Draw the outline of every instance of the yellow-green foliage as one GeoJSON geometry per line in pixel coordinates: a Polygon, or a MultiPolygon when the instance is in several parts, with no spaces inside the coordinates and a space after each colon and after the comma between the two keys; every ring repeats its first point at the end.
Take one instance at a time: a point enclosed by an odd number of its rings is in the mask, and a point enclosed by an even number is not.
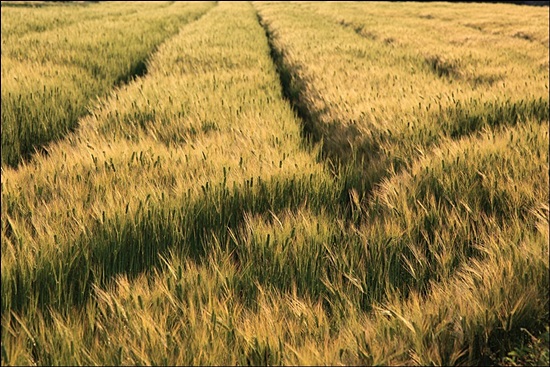
{"type": "MultiPolygon", "coordinates": [[[[416,4],[220,3],[216,5],[90,4],[60,18],[60,28],[77,26],[79,17],[96,17],[97,28],[135,16],[173,17],[172,6],[183,9],[179,32],[161,44],[147,61],[147,73],[99,98],[75,130],[47,147],[48,155],[35,155],[15,168],[2,167],[2,364],[150,365],[273,364],[430,365],[548,363],[547,337],[549,288],[548,71],[544,27],[548,9],[528,8],[523,16],[510,5],[416,4]],[[527,41],[525,55],[500,53],[483,42],[512,50],[527,41]],[[451,52],[456,67],[437,72],[451,52]],[[461,34],[470,41],[455,49],[450,46],[461,34]],[[414,37],[408,37],[401,27],[413,28],[414,37]],[[499,77],[490,83],[485,76],[493,73],[499,77]]],[[[25,27],[10,19],[3,27],[20,36],[52,32],[58,28],[36,18],[25,27]]],[[[65,60],[49,83],[71,80],[80,68],[65,60]]]]}
{"type": "Polygon", "coordinates": [[[175,33],[180,25],[195,19],[210,8],[212,4],[154,3],[121,3],[115,2],[103,5],[71,5],[55,7],[25,8],[2,7],[2,165],[14,166],[51,141],[60,138],[76,126],[78,118],[84,115],[95,97],[104,95],[116,85],[144,72],[148,55],[164,40],[175,33]]]}
{"type": "Polygon", "coordinates": [[[257,3],[259,14],[269,33],[280,60],[280,70],[288,76],[286,81],[299,109],[306,118],[318,122],[307,125],[315,140],[324,139],[324,152],[333,160],[345,160],[354,155],[365,161],[368,189],[386,173],[412,163],[425,148],[437,143],[444,137],[457,138],[486,128],[515,123],[531,118],[548,120],[548,43],[507,36],[513,30],[524,29],[528,18],[539,26],[530,32],[540,38],[548,27],[548,9],[524,9],[520,22],[514,6],[496,6],[494,11],[499,13],[498,24],[505,16],[510,31],[495,34],[464,27],[461,23],[487,17],[487,5],[434,4],[429,7],[419,3],[350,3],[345,6],[325,2],[303,3],[281,3],[257,3]]]}

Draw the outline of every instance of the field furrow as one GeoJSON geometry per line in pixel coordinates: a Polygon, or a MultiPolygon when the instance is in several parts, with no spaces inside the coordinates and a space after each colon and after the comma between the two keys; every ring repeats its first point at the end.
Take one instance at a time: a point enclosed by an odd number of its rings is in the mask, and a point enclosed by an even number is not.
{"type": "Polygon", "coordinates": [[[18,157],[15,146],[42,147],[46,154],[22,154],[14,166],[2,156],[1,255],[2,365],[497,365],[548,364],[549,310],[549,143],[547,8],[518,7],[508,4],[299,2],[137,3],[43,4],[37,9],[2,6],[2,146],[12,147],[6,157],[18,157]]]}
{"type": "MultiPolygon", "coordinates": [[[[451,54],[446,37],[455,33],[436,29],[449,24],[425,27],[405,10],[385,4],[351,4],[341,9],[334,3],[254,3],[268,36],[287,96],[307,123],[305,129],[315,141],[321,141],[325,159],[333,163],[344,162],[340,169],[351,187],[350,202],[357,233],[369,245],[368,256],[355,253],[357,257],[339,256],[338,264],[356,263],[349,278],[357,280],[363,295],[350,301],[368,309],[378,302],[387,302],[394,307],[402,307],[402,300],[384,298],[394,293],[413,298],[430,293],[436,281],[446,287],[462,274],[461,269],[471,262],[481,261],[494,236],[520,244],[530,227],[535,231],[526,246],[540,249],[544,255],[548,250],[548,241],[542,223],[547,223],[548,179],[548,157],[543,153],[548,144],[548,70],[540,67],[548,60],[547,48],[534,45],[523,53],[500,51],[515,47],[505,36],[497,40],[505,46],[486,50],[485,62],[502,65],[502,84],[481,87],[471,79],[483,71],[468,59],[476,50],[476,46],[454,49],[458,59],[474,73],[470,78],[461,73],[438,73],[436,67],[426,63],[422,52],[441,48],[443,56],[451,54]],[[368,32],[368,26],[354,28],[346,19],[373,19],[372,29],[383,33],[389,27],[404,39],[407,21],[415,24],[416,35],[405,42],[388,42],[368,32]],[[366,259],[373,259],[387,268],[379,272],[367,265],[368,273],[357,272],[366,259]],[[480,139],[492,148],[490,152],[475,152],[480,139]],[[383,9],[397,12],[383,24],[383,9]],[[419,167],[426,158],[441,165],[419,167]],[[518,135],[520,140],[514,148],[503,144],[508,138],[511,144],[518,135]]],[[[404,352],[394,361],[388,358],[388,350],[368,351],[374,346],[368,341],[364,363],[451,364],[483,360],[489,364],[491,356],[473,346],[477,326],[469,324],[471,335],[445,353],[403,336],[399,339],[421,344],[395,347],[404,352]],[[409,347],[418,355],[411,360],[409,347]]],[[[542,275],[548,263],[539,263],[536,308],[546,307],[547,279],[542,275]]],[[[435,328],[434,321],[417,313],[415,322],[435,328]]],[[[533,327],[541,330],[546,315],[539,313],[539,317],[531,320],[533,327]]],[[[506,337],[501,333],[494,338],[518,338],[519,329],[508,329],[506,337]]],[[[462,300],[438,299],[460,309],[462,300]]],[[[496,253],[494,261],[507,259],[508,253],[496,253]]],[[[504,342],[497,354],[502,358],[506,347],[504,342]]],[[[521,277],[520,267],[515,267],[515,276],[521,277]]],[[[336,294],[354,295],[348,290],[336,294]]],[[[493,349],[496,342],[485,340],[493,349]]],[[[432,308],[429,302],[419,307],[432,308]]],[[[484,330],[499,327],[485,325],[484,330]]]]}
{"type": "Polygon", "coordinates": [[[336,4],[324,3],[258,4],[259,14],[272,40],[274,51],[277,55],[287,92],[308,123],[306,129],[317,142],[322,139],[325,155],[332,161],[363,160],[364,187],[367,192],[388,172],[401,170],[420,157],[419,153],[436,145],[445,137],[457,138],[504,125],[511,125],[531,119],[548,121],[548,49],[540,45],[522,46],[523,53],[518,52],[518,42],[508,42],[506,37],[478,37],[461,48],[453,44],[452,35],[460,32],[441,22],[436,24],[447,29],[425,26],[406,11],[388,4],[351,4],[340,9],[336,4]],[[385,35],[369,37],[366,33],[372,27],[385,35]],[[409,23],[418,23],[412,35],[405,31],[409,23]],[[359,31],[341,24],[353,24],[363,21],[359,31]],[[496,38],[498,47],[488,49],[487,44],[495,44],[496,38]],[[395,39],[395,43],[384,41],[384,37],[395,39]]]}
{"type": "MultiPolygon", "coordinates": [[[[143,273],[154,274],[167,259],[188,259],[184,263],[202,262],[213,256],[229,256],[241,264],[243,272],[231,275],[244,303],[253,304],[257,290],[254,281],[263,274],[266,287],[273,279],[264,276],[274,272],[281,278],[275,287],[288,291],[295,279],[283,270],[285,261],[296,261],[300,252],[289,247],[288,254],[272,253],[278,260],[260,273],[246,271],[261,254],[232,239],[249,217],[270,220],[299,210],[321,212],[326,204],[336,201],[334,183],[302,143],[299,124],[290,108],[282,99],[275,68],[271,61],[266,40],[251,5],[218,5],[199,21],[185,27],[174,39],[162,46],[151,61],[148,74],[115,92],[82,121],[79,130],[60,143],[50,145],[48,157],[38,156],[17,170],[6,170],[3,175],[3,263],[3,310],[17,310],[24,315],[40,314],[50,309],[65,315],[76,307],[97,308],[97,296],[116,274],[131,280],[143,273]],[[234,37],[219,38],[226,32],[234,37]]],[[[47,350],[39,357],[10,355],[8,360],[47,360],[47,350]]],[[[307,286],[317,278],[313,268],[308,283],[301,287],[301,293],[308,292],[307,286]]],[[[183,343],[187,333],[177,337],[183,343]]],[[[197,358],[190,355],[184,364],[197,358]]],[[[95,346],[86,344],[84,351],[95,346]]]]}
{"type": "MultiPolygon", "coordinates": [[[[167,4],[152,3],[135,6],[135,12],[123,10],[117,16],[88,19],[83,12],[74,23],[61,27],[54,27],[39,33],[33,32],[20,35],[9,31],[2,38],[2,165],[17,166],[23,159],[27,159],[37,150],[44,152],[44,148],[50,141],[59,139],[76,127],[78,119],[84,115],[97,97],[105,95],[116,86],[145,71],[147,58],[165,39],[177,32],[180,26],[197,18],[213,5],[206,3],[191,4],[175,3],[166,8],[167,4]]],[[[12,10],[4,6],[2,12],[4,17],[8,17],[12,10]]],[[[56,8],[52,8],[50,22],[55,23],[56,8]]],[[[131,8],[127,3],[122,9],[131,8]]],[[[20,10],[29,13],[31,9],[20,10]]]]}

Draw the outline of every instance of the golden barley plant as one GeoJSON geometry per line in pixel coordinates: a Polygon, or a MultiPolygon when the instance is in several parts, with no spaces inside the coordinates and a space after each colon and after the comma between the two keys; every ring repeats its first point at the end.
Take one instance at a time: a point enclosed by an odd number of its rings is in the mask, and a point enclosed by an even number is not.
{"type": "MultiPolygon", "coordinates": [[[[2,6],[2,108],[12,97],[4,96],[4,56],[13,70],[49,57],[60,66],[54,79],[26,67],[28,85],[68,86],[82,68],[69,60],[96,61],[113,72],[101,89],[82,82],[83,92],[67,86],[67,93],[83,93],[88,112],[79,113],[74,126],[46,146],[47,153],[27,156],[15,167],[2,163],[2,364],[152,365],[271,364],[383,364],[387,365],[548,364],[548,157],[548,9],[489,4],[287,3],[102,4],[64,4],[33,8],[2,6]],[[68,28],[85,30],[88,23],[96,28],[89,36],[92,47],[115,36],[125,47],[138,49],[147,73],[129,78],[110,60],[69,43],[63,52],[52,52],[68,28]],[[4,32],[39,46],[32,52],[4,42],[4,32]],[[134,32],[119,32],[147,16],[158,20],[151,28],[135,27],[134,32]],[[7,58],[20,52],[27,61],[7,58]],[[140,35],[157,41],[137,41],[140,35]]],[[[36,101],[28,104],[37,115],[48,109],[36,101]]],[[[9,81],[12,95],[25,83],[9,81]]],[[[2,144],[20,144],[7,139],[3,128],[2,144]]]]}

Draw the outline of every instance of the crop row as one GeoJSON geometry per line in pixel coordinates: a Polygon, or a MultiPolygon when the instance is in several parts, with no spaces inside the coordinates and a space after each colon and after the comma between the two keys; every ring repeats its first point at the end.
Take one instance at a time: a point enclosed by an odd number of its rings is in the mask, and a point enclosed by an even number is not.
{"type": "MultiPolygon", "coordinates": [[[[115,363],[118,357],[109,351],[108,340],[125,336],[118,329],[121,325],[110,316],[105,329],[94,321],[82,322],[79,328],[69,328],[78,334],[95,328],[98,345],[73,336],[49,336],[36,319],[43,316],[49,325],[56,321],[71,324],[71,310],[79,309],[78,318],[105,311],[98,295],[111,284],[114,276],[119,275],[132,279],[143,272],[154,274],[166,258],[169,265],[179,257],[188,268],[216,254],[216,245],[228,246],[231,231],[237,233],[247,213],[275,213],[303,205],[320,206],[324,196],[331,198],[330,180],[308,151],[302,148],[299,126],[290,108],[282,99],[275,68],[270,59],[267,42],[249,4],[232,5],[220,4],[200,20],[185,27],[177,37],[162,46],[151,61],[148,74],[116,92],[81,122],[78,132],[51,146],[47,157],[37,156],[29,164],[3,174],[3,254],[2,266],[3,310],[16,312],[38,346],[36,351],[8,347],[7,362],[35,361],[41,364],[68,359],[80,363],[115,363]],[[54,352],[50,339],[63,344],[54,352]],[[73,355],[68,350],[83,350],[83,354],[73,355]]],[[[207,348],[202,329],[176,328],[171,331],[182,351],[193,350],[191,343],[198,343],[207,348]]],[[[148,356],[149,361],[166,356],[174,363],[200,360],[200,354],[167,355],[168,350],[160,349],[148,356]]],[[[128,340],[117,339],[116,344],[129,346],[123,352],[138,362],[136,342],[147,341],[130,334],[128,340]]],[[[182,293],[181,286],[165,289],[159,281],[157,292],[166,292],[166,300],[182,293]]],[[[256,291],[251,276],[242,275],[241,286],[248,289],[243,298],[256,291]]],[[[3,318],[7,337],[10,325],[20,331],[17,317],[3,318]]],[[[211,284],[218,277],[211,273],[204,281],[211,284]]],[[[19,334],[21,343],[30,336],[19,334]]]]}
{"type": "Polygon", "coordinates": [[[34,10],[2,7],[2,165],[17,166],[23,159],[27,159],[37,150],[42,150],[50,141],[58,139],[76,127],[79,118],[83,116],[94,102],[94,98],[104,96],[116,86],[134,76],[145,72],[147,58],[161,42],[177,31],[180,25],[195,19],[207,10],[212,4],[155,3],[151,4],[110,4],[96,11],[97,6],[69,6],[71,15],[62,22],[57,21],[64,13],[53,7],[39,8],[37,18],[32,17],[30,21],[17,20],[17,15],[34,14],[34,10]],[[36,19],[46,28],[33,31],[32,19],[36,19]]]}
{"type": "MultiPolygon", "coordinates": [[[[211,9],[160,46],[147,63],[148,72],[101,99],[79,123],[78,129],[16,169],[5,168],[2,175],[2,362],[6,364],[419,364],[485,364],[501,362],[531,334],[536,340],[548,322],[548,84],[544,69],[528,74],[507,68],[495,84],[474,82],[475,74],[437,73],[417,47],[404,39],[385,43],[382,36],[365,36],[372,24],[356,29],[369,11],[383,15],[387,5],[307,3],[221,3],[211,9]]],[[[439,5],[415,5],[412,17],[439,22],[439,5]]],[[[444,49],[446,43],[419,25],[418,36],[444,49]]],[[[457,50],[456,57],[467,65],[466,48],[457,50]]],[[[509,5],[485,5],[484,17],[495,6],[509,11],[509,5]]],[[[500,57],[511,66],[516,60],[488,54],[487,61],[500,57]]],[[[493,37],[517,40],[505,31],[493,37]]],[[[393,15],[408,17],[402,8],[393,15]]],[[[442,23],[456,27],[453,18],[442,23]]]]}
{"type": "MultiPolygon", "coordinates": [[[[469,35],[451,21],[419,18],[415,13],[427,12],[423,6],[410,6],[416,11],[410,16],[408,5],[403,5],[406,9],[390,4],[351,4],[341,8],[331,3],[291,4],[275,3],[258,7],[260,15],[271,36],[271,40],[287,92],[308,125],[306,129],[315,140],[324,139],[324,154],[334,161],[349,160],[353,155],[363,158],[366,192],[384,175],[411,164],[428,148],[437,144],[445,137],[457,138],[503,124],[512,124],[532,118],[539,120],[548,120],[548,48],[539,44],[505,36],[479,34],[469,35]],[[455,38],[464,36],[470,41],[459,48],[455,38]],[[379,36],[365,36],[364,32],[379,32],[379,36]]],[[[429,12],[436,14],[440,7],[430,7],[429,12]]]]}
{"type": "MultiPolygon", "coordinates": [[[[350,302],[368,308],[382,301],[384,312],[373,320],[376,327],[366,327],[362,363],[451,364],[495,361],[521,339],[519,323],[540,331],[549,316],[545,311],[548,279],[544,274],[549,264],[537,256],[536,277],[524,283],[525,295],[507,283],[507,273],[498,274],[484,285],[463,289],[465,284],[478,283],[476,272],[497,274],[505,263],[513,278],[522,278],[525,261],[533,261],[530,251],[547,255],[548,191],[548,156],[543,152],[548,143],[548,46],[518,37],[510,37],[508,33],[468,35],[446,9],[416,5],[406,9],[388,4],[351,4],[341,8],[331,3],[256,3],[260,19],[266,30],[287,96],[304,119],[307,132],[316,141],[321,141],[324,157],[337,168],[341,161],[350,192],[352,218],[370,256],[384,269],[341,255],[334,264],[364,295],[350,302]],[[515,312],[481,321],[479,311],[466,312],[469,301],[490,312],[496,305],[532,309],[537,316],[529,321],[515,312]],[[525,256],[510,258],[508,247],[531,248],[525,256]],[[455,46],[457,35],[468,37],[467,47],[455,46]],[[475,275],[466,271],[472,262],[478,265],[475,275]],[[522,301],[530,296],[534,303],[529,306],[522,301]],[[426,55],[440,49],[441,55],[426,55]],[[497,80],[485,77],[498,73],[497,80]],[[433,16],[416,18],[427,12],[433,16]]],[[[540,28],[547,23],[543,10],[527,16],[537,17],[540,28]]],[[[333,294],[355,294],[350,288],[333,294]]],[[[350,254],[357,245],[345,249],[350,254]]],[[[532,34],[541,35],[539,27],[532,34]]]]}

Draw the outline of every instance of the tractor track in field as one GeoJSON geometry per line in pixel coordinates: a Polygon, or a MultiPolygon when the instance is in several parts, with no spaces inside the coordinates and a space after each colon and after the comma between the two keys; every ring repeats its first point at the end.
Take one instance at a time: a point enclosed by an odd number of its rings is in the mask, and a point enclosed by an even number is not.
{"type": "MultiPolygon", "coordinates": [[[[90,112],[97,101],[122,88],[139,78],[148,75],[148,63],[161,46],[173,38],[186,26],[199,20],[217,6],[217,2],[213,7],[194,17],[186,21],[179,20],[181,23],[178,28],[173,34],[169,35],[157,44],[153,45],[143,57],[133,61],[131,65],[127,71],[120,74],[114,79],[110,87],[98,94],[90,96],[85,105],[83,111],[72,118],[67,122],[63,132],[59,132],[55,135],[39,136],[32,137],[32,141],[20,149],[16,157],[10,156],[4,160],[4,154],[2,159],[5,166],[10,168],[17,169],[22,162],[29,162],[35,154],[48,155],[48,146],[66,137],[67,133],[71,133],[76,131],[80,125],[80,120],[90,115],[90,112]]],[[[93,67],[88,71],[84,65],[74,65],[83,69],[83,72],[91,74],[91,79],[103,78],[102,73],[106,73],[99,67],[93,67]]],[[[8,147],[4,140],[8,141],[10,137],[3,134],[2,139],[2,147],[8,147]]],[[[25,132],[19,127],[18,134],[23,136],[25,132]]],[[[55,60],[53,64],[58,64],[55,60]]]]}

